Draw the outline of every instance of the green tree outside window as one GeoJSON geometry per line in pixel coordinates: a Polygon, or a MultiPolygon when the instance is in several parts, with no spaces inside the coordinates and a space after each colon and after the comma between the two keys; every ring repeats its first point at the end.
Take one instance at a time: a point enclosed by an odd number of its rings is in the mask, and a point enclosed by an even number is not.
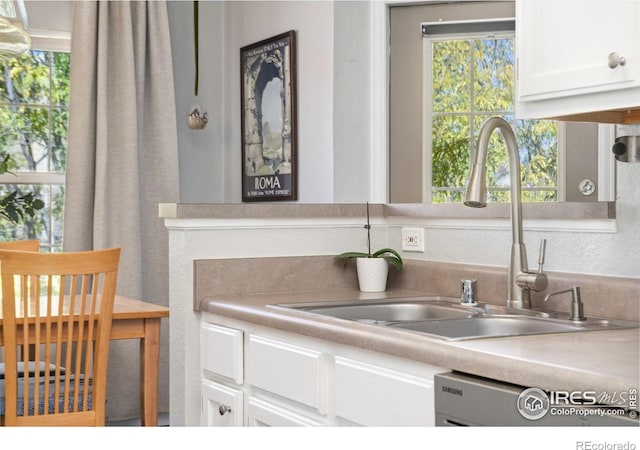
{"type": "MultiPolygon", "coordinates": [[[[433,203],[443,203],[462,202],[471,159],[475,150],[477,134],[483,122],[490,117],[498,115],[514,125],[520,153],[523,202],[557,201],[557,123],[553,121],[514,120],[514,44],[512,36],[490,38],[466,38],[434,39],[431,43],[432,66],[431,73],[431,162],[432,166],[431,195],[433,203]]],[[[489,202],[509,202],[509,167],[506,149],[499,134],[495,132],[491,137],[487,165],[487,172],[489,187],[489,202]]]]}
{"type": "Polygon", "coordinates": [[[61,249],[64,199],[64,176],[66,164],[66,156],[70,53],[32,50],[17,58],[0,60],[0,240],[40,239],[44,248],[48,248],[54,251],[61,249]]]}

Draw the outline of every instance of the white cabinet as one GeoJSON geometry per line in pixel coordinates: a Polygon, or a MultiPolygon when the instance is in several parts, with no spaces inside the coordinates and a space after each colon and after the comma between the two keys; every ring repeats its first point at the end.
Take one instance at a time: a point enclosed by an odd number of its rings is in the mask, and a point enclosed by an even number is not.
{"type": "Polygon", "coordinates": [[[243,392],[239,390],[206,379],[202,381],[201,390],[202,401],[201,422],[201,426],[220,427],[244,426],[243,411],[243,392]]]}
{"type": "Polygon", "coordinates": [[[434,426],[434,375],[449,370],[418,362],[238,321],[203,313],[201,330],[202,338],[201,425],[206,426],[336,426],[342,425],[381,426],[434,426]]]}
{"type": "Polygon", "coordinates": [[[240,330],[224,327],[217,326],[209,323],[204,323],[201,330],[202,338],[202,370],[234,380],[236,384],[242,384],[244,375],[243,368],[243,332],[240,330]]]}
{"type": "Polygon", "coordinates": [[[259,426],[278,427],[276,426],[287,427],[318,426],[326,425],[324,422],[309,417],[292,411],[288,408],[277,405],[275,403],[267,401],[254,397],[250,397],[248,404],[248,425],[254,427],[259,426]]]}
{"type": "Polygon", "coordinates": [[[313,408],[322,414],[327,413],[327,384],[326,379],[327,365],[323,363],[323,355],[321,351],[253,334],[249,336],[248,365],[248,381],[250,386],[275,394],[313,408]]]}
{"type": "Polygon", "coordinates": [[[631,0],[619,1],[596,0],[585,2],[566,0],[516,0],[517,80],[518,105],[516,109],[518,117],[557,117],[579,115],[584,113],[607,112],[596,117],[613,121],[639,119],[633,113],[624,115],[611,110],[640,108],[640,29],[637,25],[640,20],[640,2],[631,0]]]}
{"type": "Polygon", "coordinates": [[[335,411],[338,418],[347,420],[352,423],[367,426],[435,426],[433,375],[438,371],[421,376],[416,376],[404,372],[343,357],[336,357],[335,366],[335,411]]]}

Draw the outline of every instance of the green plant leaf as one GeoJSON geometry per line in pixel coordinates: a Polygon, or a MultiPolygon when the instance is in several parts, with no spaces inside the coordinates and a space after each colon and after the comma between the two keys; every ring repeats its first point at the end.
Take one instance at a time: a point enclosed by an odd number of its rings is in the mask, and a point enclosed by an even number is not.
{"type": "Polygon", "coordinates": [[[398,252],[390,248],[384,248],[379,250],[372,254],[370,254],[363,252],[346,252],[339,255],[335,256],[336,259],[345,259],[345,267],[349,260],[357,258],[382,258],[392,265],[398,270],[401,270],[403,266],[403,262],[402,258],[398,252]]]}
{"type": "Polygon", "coordinates": [[[403,266],[403,262],[402,258],[398,252],[390,248],[383,248],[373,253],[372,257],[384,258],[388,262],[394,266],[397,270],[401,270],[403,266]]]}

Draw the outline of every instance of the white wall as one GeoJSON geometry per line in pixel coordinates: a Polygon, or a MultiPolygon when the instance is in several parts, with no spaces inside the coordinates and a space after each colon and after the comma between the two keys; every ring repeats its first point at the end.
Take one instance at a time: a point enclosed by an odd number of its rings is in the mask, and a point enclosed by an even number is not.
{"type": "MultiPolygon", "coordinates": [[[[333,202],[333,72],[333,26],[334,4],[328,1],[280,2],[261,1],[253,2],[227,2],[208,1],[200,3],[200,92],[197,99],[209,114],[209,122],[205,130],[193,131],[180,122],[178,132],[180,157],[181,201],[187,203],[241,202],[240,72],[239,53],[241,47],[292,30],[297,31],[298,145],[298,198],[301,203],[333,202]]],[[[193,92],[194,76],[193,21],[192,2],[171,1],[169,6],[178,117],[185,118],[195,100],[193,92]]]]}
{"type": "Polygon", "coordinates": [[[227,2],[225,22],[228,31],[225,42],[227,67],[224,91],[229,95],[224,101],[229,114],[225,114],[226,126],[230,139],[226,139],[227,147],[225,166],[228,179],[225,197],[228,202],[241,202],[240,176],[241,170],[239,154],[241,146],[240,139],[240,116],[239,105],[240,93],[239,48],[291,30],[297,31],[297,103],[298,171],[299,202],[333,202],[333,101],[333,3],[327,1],[283,2],[257,1],[253,2],[227,2]]]}
{"type": "Polygon", "coordinates": [[[200,25],[199,30],[199,90],[197,98],[195,94],[195,54],[193,34],[194,29],[193,16],[193,2],[179,1],[167,1],[172,41],[172,52],[174,71],[175,93],[178,124],[179,166],[181,201],[191,203],[216,203],[225,201],[224,176],[224,125],[225,111],[223,107],[225,52],[222,38],[223,34],[223,3],[211,1],[199,2],[200,25]],[[186,124],[186,118],[196,105],[201,112],[207,112],[209,122],[203,130],[190,130],[186,124]]]}
{"type": "MultiPolygon", "coordinates": [[[[549,271],[592,274],[636,278],[640,278],[640,182],[640,164],[617,162],[617,173],[616,220],[610,220],[549,220],[525,221],[524,237],[530,269],[537,269],[540,240],[544,238],[547,242],[545,270],[549,271]]],[[[506,267],[508,263],[511,240],[511,224],[509,220],[494,221],[484,220],[455,221],[443,219],[420,220],[405,218],[397,218],[389,229],[389,244],[397,248],[401,248],[401,226],[406,225],[425,227],[425,253],[405,254],[409,258],[414,259],[506,267]]]]}
{"type": "Polygon", "coordinates": [[[195,101],[193,93],[194,76],[193,11],[192,2],[169,1],[169,8],[178,116],[180,120],[178,131],[180,159],[181,199],[183,203],[241,202],[241,163],[239,51],[241,47],[290,30],[297,31],[298,143],[299,203],[362,202],[369,200],[370,146],[370,64],[370,6],[369,2],[291,1],[224,2],[212,1],[200,2],[200,92],[197,100],[208,113],[209,123],[204,130],[190,131],[183,122],[195,101]]]}

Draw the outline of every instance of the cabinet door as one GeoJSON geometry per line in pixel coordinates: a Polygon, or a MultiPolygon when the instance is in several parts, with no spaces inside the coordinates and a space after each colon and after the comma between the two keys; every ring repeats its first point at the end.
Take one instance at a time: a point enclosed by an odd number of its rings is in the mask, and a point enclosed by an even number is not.
{"type": "Polygon", "coordinates": [[[220,427],[243,426],[243,392],[208,380],[203,380],[201,387],[201,397],[202,401],[201,422],[201,426],[220,427]]]}
{"type": "Polygon", "coordinates": [[[335,408],[336,416],[353,423],[365,426],[435,426],[433,379],[420,377],[387,368],[337,356],[335,371],[335,408]]]}
{"type": "Polygon", "coordinates": [[[520,102],[534,101],[600,92],[607,92],[640,86],[640,28],[638,24],[640,17],[640,1],[593,1],[581,2],[561,0],[518,0],[516,4],[517,22],[518,93],[520,102]],[[610,68],[607,59],[612,52],[625,58],[625,64],[610,68]]]}
{"type": "Polygon", "coordinates": [[[250,385],[311,407],[317,409],[320,413],[325,414],[327,410],[327,371],[322,352],[312,349],[256,335],[250,335],[247,359],[247,377],[250,385]]]}
{"type": "Polygon", "coordinates": [[[287,427],[316,426],[320,426],[325,425],[321,422],[294,412],[284,407],[279,406],[267,401],[250,396],[248,404],[248,422],[249,426],[287,427]]]}
{"type": "Polygon", "coordinates": [[[201,331],[202,335],[202,370],[228,378],[234,381],[238,384],[242,384],[244,379],[243,364],[243,331],[226,327],[205,323],[202,327],[201,331]]]}

